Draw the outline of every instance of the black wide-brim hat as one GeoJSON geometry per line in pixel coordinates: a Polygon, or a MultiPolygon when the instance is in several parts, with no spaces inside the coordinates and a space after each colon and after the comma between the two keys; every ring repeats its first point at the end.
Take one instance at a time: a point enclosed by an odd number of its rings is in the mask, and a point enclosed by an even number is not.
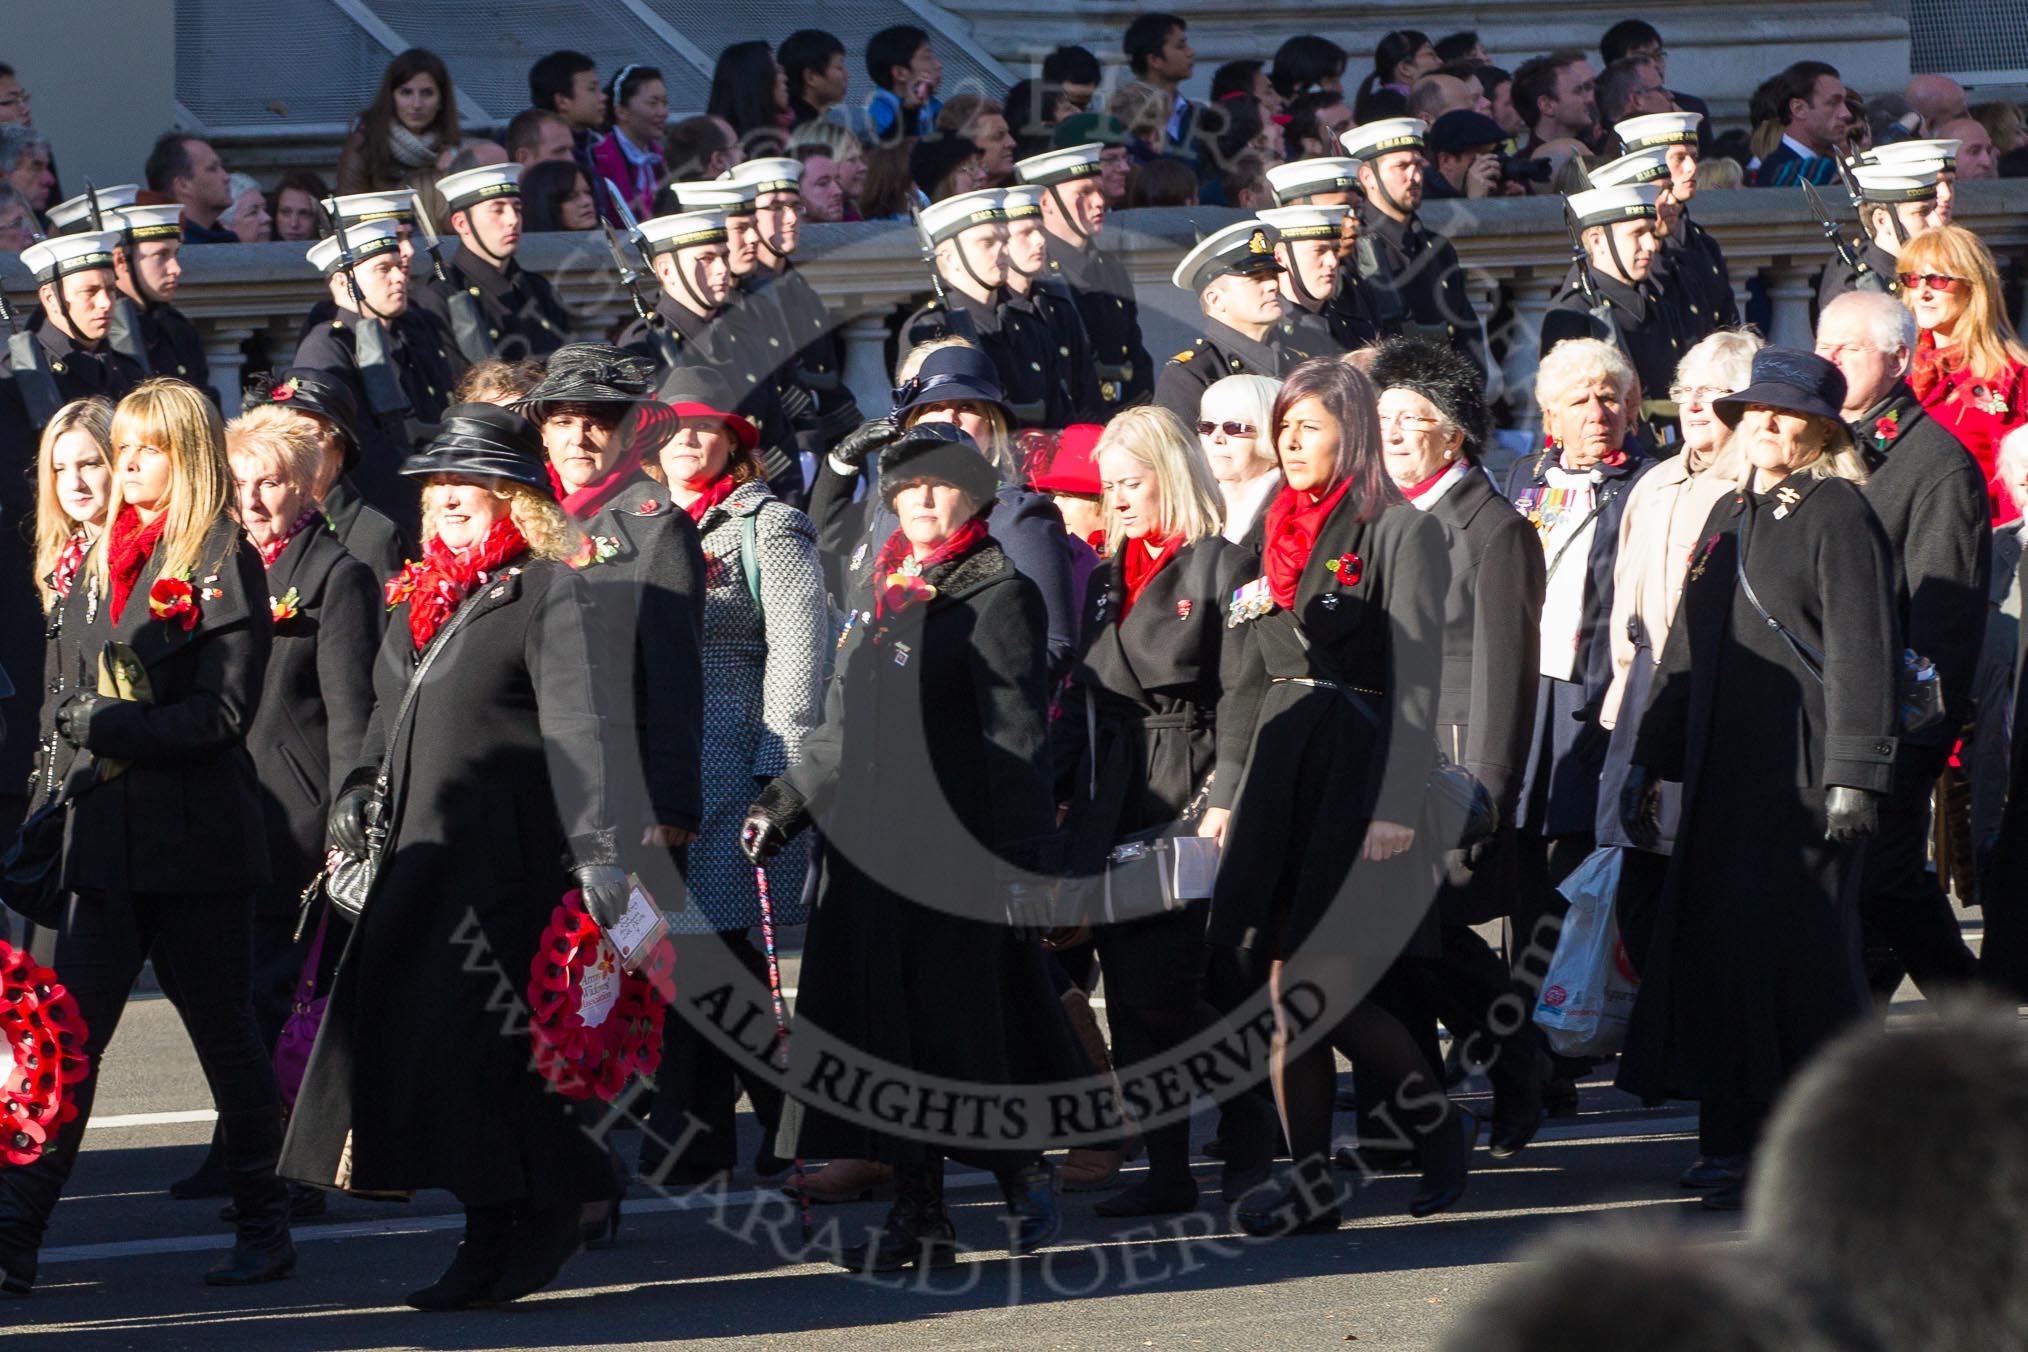
{"type": "Polygon", "coordinates": [[[358,406],[350,389],[320,368],[291,367],[271,376],[263,372],[248,378],[242,392],[242,403],[248,408],[271,404],[322,418],[331,423],[340,435],[344,450],[344,468],[349,472],[359,459],[359,447],[354,428],[358,406]]]}
{"type": "Polygon", "coordinates": [[[612,405],[618,417],[616,428],[621,445],[628,451],[650,456],[675,433],[677,414],[655,396],[655,363],[617,346],[600,343],[571,343],[556,350],[547,360],[544,376],[515,405],[539,429],[554,404],[612,405]]]}
{"type": "Polygon", "coordinates": [[[1848,388],[1842,372],[1832,363],[1809,352],[1794,349],[1764,348],[1753,356],[1750,382],[1745,388],[1713,401],[1714,410],[1725,425],[1734,428],[1749,406],[1761,406],[1795,414],[1829,419],[1843,428],[1842,403],[1848,388]]]}
{"type": "Polygon", "coordinates": [[[420,478],[440,474],[504,480],[528,486],[548,495],[553,491],[540,432],[532,422],[511,408],[485,403],[467,403],[447,409],[435,438],[405,461],[399,471],[405,476],[420,478]]]}
{"type": "Polygon", "coordinates": [[[954,425],[946,423],[921,423],[909,429],[882,451],[879,462],[879,479],[883,500],[891,502],[901,485],[926,478],[954,485],[983,510],[993,505],[999,485],[999,474],[969,435],[954,425]]]}

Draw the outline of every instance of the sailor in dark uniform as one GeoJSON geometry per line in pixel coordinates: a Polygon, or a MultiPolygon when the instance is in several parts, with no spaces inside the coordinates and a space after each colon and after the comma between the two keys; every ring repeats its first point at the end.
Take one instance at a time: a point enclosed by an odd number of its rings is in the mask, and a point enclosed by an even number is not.
{"type": "Polygon", "coordinates": [[[1902,247],[1919,232],[1950,221],[1950,210],[1942,195],[1954,191],[1949,181],[1955,162],[1934,154],[1923,158],[1895,158],[1886,163],[1860,163],[1851,170],[1860,199],[1856,205],[1868,231],[1864,240],[1846,242],[1855,259],[1851,264],[1835,252],[1820,277],[1818,288],[1819,313],[1841,294],[1858,289],[1900,295],[1896,259],[1902,247]]]}
{"type": "MultiPolygon", "coordinates": [[[[114,254],[122,239],[119,230],[106,230],[63,235],[30,245],[19,257],[37,281],[41,312],[28,322],[44,352],[62,403],[100,394],[117,402],[147,375],[141,368],[113,351],[107,339],[117,290],[114,254]]],[[[31,459],[32,438],[21,443],[24,465],[31,459]]]]}
{"type": "MultiPolygon", "coordinates": [[[[116,275],[119,288],[115,295],[106,340],[110,350],[131,364],[143,377],[154,374],[177,374],[173,371],[159,372],[151,359],[149,335],[127,274],[127,260],[134,252],[129,239],[114,251],[116,275]]],[[[118,216],[118,210],[135,205],[140,189],[138,184],[121,184],[93,190],[57,204],[44,215],[50,236],[103,230],[125,232],[125,226],[118,216]]],[[[180,207],[176,207],[176,239],[181,240],[180,207]]]]}
{"type": "Polygon", "coordinates": [[[1682,338],[1676,310],[1661,299],[1651,275],[1659,249],[1656,227],[1660,186],[1653,183],[1598,188],[1570,195],[1567,200],[1588,255],[1590,276],[1605,314],[1595,313],[1575,270],[1551,304],[1542,324],[1540,351],[1543,356],[1565,339],[1582,336],[1617,343],[1638,374],[1644,415],[1655,425],[1673,418],[1676,410],[1666,397],[1686,344],[1682,338]]]}
{"type": "Polygon", "coordinates": [[[1480,321],[1467,293],[1462,265],[1450,240],[1424,227],[1418,217],[1426,168],[1423,122],[1418,118],[1385,118],[1353,128],[1340,138],[1343,152],[1359,162],[1358,177],[1364,200],[1359,209],[1361,228],[1354,250],[1354,268],[1366,309],[1384,336],[1417,336],[1449,344],[1486,369],[1480,321]]]}
{"type": "Polygon", "coordinates": [[[1185,255],[1171,277],[1175,287],[1196,294],[1204,317],[1204,335],[1165,364],[1157,380],[1154,402],[1174,413],[1186,427],[1194,427],[1199,418],[1202,394],[1212,384],[1229,375],[1250,374],[1281,380],[1283,357],[1273,343],[1274,330],[1282,317],[1278,279],[1283,269],[1277,252],[1278,234],[1274,227],[1252,219],[1236,222],[1206,237],[1185,255]]]}
{"type": "Polygon", "coordinates": [[[1378,340],[1378,328],[1349,309],[1332,303],[1338,296],[1341,258],[1337,248],[1344,218],[1352,212],[1349,206],[1301,206],[1278,207],[1257,213],[1260,220],[1274,227],[1279,236],[1277,251],[1284,270],[1279,281],[1282,298],[1282,316],[1271,339],[1282,355],[1284,372],[1310,357],[1335,355],[1364,347],[1378,340]]]}
{"type": "Polygon", "coordinates": [[[572,339],[570,319],[549,279],[522,267],[515,257],[522,236],[521,165],[512,163],[477,168],[446,176],[436,184],[448,211],[447,223],[459,239],[459,250],[445,266],[445,280],[431,280],[418,294],[418,304],[449,325],[448,297],[459,290],[476,300],[492,355],[503,360],[542,359],[572,339]]]}
{"type": "Polygon", "coordinates": [[[1101,250],[1098,242],[1107,210],[1101,175],[1105,143],[1093,141],[1022,159],[1014,168],[1023,183],[1044,189],[1040,202],[1042,225],[1047,236],[1045,264],[1049,277],[1062,283],[1076,305],[1092,349],[1099,397],[1107,412],[1145,402],[1153,391],[1154,369],[1143,342],[1133,282],[1121,260],[1101,250]]]}
{"type": "Polygon", "coordinates": [[[1740,312],[1723,252],[1715,238],[1690,217],[1687,207],[1697,192],[1701,113],[1671,112],[1646,115],[1621,121],[1613,126],[1624,150],[1620,158],[1589,171],[1594,188],[1626,183],[1655,183],[1666,189],[1658,203],[1660,252],[1655,272],[1664,296],[1678,311],[1687,345],[1692,345],[1716,329],[1740,327],[1740,312]]]}
{"type": "Polygon", "coordinates": [[[1350,157],[1320,156],[1274,166],[1265,172],[1278,207],[1347,208],[1338,214],[1336,248],[1340,261],[1332,292],[1318,310],[1343,350],[1355,350],[1376,341],[1380,334],[1351,261],[1357,248],[1362,228],[1359,208],[1365,199],[1358,180],[1359,161],[1350,157]]]}
{"type": "MultiPolygon", "coordinates": [[[[461,375],[470,363],[458,347],[448,322],[416,300],[424,287],[414,276],[416,215],[414,193],[408,188],[346,195],[326,200],[333,228],[390,224],[394,229],[402,268],[411,275],[411,302],[401,315],[389,321],[389,329],[399,331],[400,340],[410,351],[433,353],[431,360],[461,375]]],[[[309,312],[303,333],[304,338],[338,318],[338,308],[328,297],[318,301],[309,312]]],[[[405,496],[415,496],[413,485],[398,486],[405,496]]]]}
{"type": "Polygon", "coordinates": [[[990,189],[952,196],[921,210],[920,225],[932,250],[944,293],[904,321],[900,334],[902,351],[952,335],[973,341],[992,361],[1018,428],[1059,428],[1077,421],[1053,374],[1057,360],[1046,325],[1032,309],[1016,309],[1009,304],[1006,221],[1001,191],[990,189]]]}
{"type": "Polygon", "coordinates": [[[135,304],[149,371],[153,374],[180,378],[207,392],[215,404],[221,403],[220,393],[211,387],[208,360],[197,327],[171,303],[183,273],[178,255],[183,245],[180,204],[130,206],[107,212],[109,227],[123,231],[123,247],[114,254],[119,289],[135,304]]]}
{"type": "Polygon", "coordinates": [[[361,494],[400,526],[408,538],[418,538],[421,506],[413,480],[402,478],[401,467],[415,447],[431,437],[446,408],[462,368],[439,345],[409,341],[416,329],[402,321],[412,312],[408,300],[410,277],[402,262],[396,224],[386,219],[370,225],[339,227],[332,236],[311,245],[305,256],[327,276],[336,317],[305,335],[298,347],[294,365],[324,371],[348,387],[362,413],[356,428],[361,452],[354,479],[361,494]]]}
{"type": "Polygon", "coordinates": [[[1045,363],[1045,372],[1052,377],[1049,418],[1064,414],[1064,425],[1105,421],[1112,410],[1100,392],[1095,360],[1083,321],[1067,286],[1047,271],[1047,234],[1041,223],[1043,188],[1026,185],[1000,190],[1008,235],[1006,282],[1010,309],[1038,322],[1046,332],[1053,358],[1045,363]]]}
{"type": "Polygon", "coordinates": [[[661,288],[651,328],[648,321],[637,320],[620,335],[619,344],[663,365],[658,381],[666,383],[674,367],[705,365],[713,367],[736,395],[737,411],[761,430],[760,456],[765,476],[778,495],[795,502],[805,493],[803,474],[794,451],[788,419],[758,353],[742,345],[733,326],[723,322],[733,285],[728,256],[729,221],[723,208],[662,215],[642,222],[636,233],[661,288]],[[673,364],[663,341],[673,349],[673,364]]]}

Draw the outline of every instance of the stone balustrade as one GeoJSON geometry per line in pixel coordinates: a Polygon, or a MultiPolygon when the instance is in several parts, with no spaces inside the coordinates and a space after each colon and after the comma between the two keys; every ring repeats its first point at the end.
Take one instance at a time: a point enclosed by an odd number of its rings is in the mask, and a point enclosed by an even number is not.
{"type": "MultiPolygon", "coordinates": [[[[1509,316],[1494,337],[1507,389],[1525,393],[1532,379],[1541,317],[1569,267],[1570,248],[1559,203],[1552,198],[1430,202],[1423,218],[1455,242],[1483,316],[1509,316]]],[[[183,251],[184,274],[175,303],[202,329],[216,384],[231,410],[237,407],[246,340],[262,334],[275,365],[287,362],[309,308],[328,291],[297,244],[190,246],[183,251]]],[[[847,346],[847,379],[868,411],[888,406],[886,348],[894,319],[928,297],[926,269],[908,226],[881,222],[806,227],[799,263],[842,323],[847,346]]],[[[1780,344],[1809,345],[1815,280],[1830,250],[1800,190],[1745,189],[1704,194],[1693,204],[1693,214],[1722,244],[1742,298],[1749,280],[1760,277],[1772,308],[1771,337],[1780,344]]],[[[1169,285],[1170,272],[1192,240],[1239,216],[1226,208],[1168,208],[1117,215],[1113,245],[1127,261],[1140,300],[1149,350],[1158,363],[1189,341],[1196,317],[1194,299],[1169,285]]],[[[551,277],[588,337],[632,316],[599,235],[547,235],[524,239],[521,261],[551,277]]],[[[1979,233],[2002,259],[2028,258],[2028,180],[1960,184],[1956,218],[1979,233]]],[[[31,281],[15,255],[0,255],[0,277],[19,310],[30,304],[31,281]]],[[[1517,423],[1527,423],[1526,397],[1513,401],[1517,423]]]]}

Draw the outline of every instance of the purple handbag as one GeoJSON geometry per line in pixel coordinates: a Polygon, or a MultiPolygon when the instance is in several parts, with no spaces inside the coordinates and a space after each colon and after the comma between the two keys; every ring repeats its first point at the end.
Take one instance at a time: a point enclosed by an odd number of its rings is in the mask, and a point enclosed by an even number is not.
{"type": "Polygon", "coordinates": [[[319,922],[296,984],[291,1010],[280,1032],[273,1057],[281,1102],[285,1116],[293,1111],[329,997],[317,994],[317,977],[330,917],[328,903],[321,913],[319,922]]]}

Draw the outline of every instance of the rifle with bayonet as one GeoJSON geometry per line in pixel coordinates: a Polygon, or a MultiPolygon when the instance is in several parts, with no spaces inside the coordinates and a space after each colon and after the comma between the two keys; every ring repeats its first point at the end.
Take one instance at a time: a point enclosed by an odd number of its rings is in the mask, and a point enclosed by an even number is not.
{"type": "Polygon", "coordinates": [[[423,235],[432,266],[433,278],[441,288],[455,343],[468,363],[477,363],[493,357],[493,349],[477,299],[470,291],[456,286],[451,282],[441,255],[438,234],[420,194],[415,194],[414,205],[417,225],[423,235]]]}
{"type": "Polygon", "coordinates": [[[50,367],[46,350],[35,334],[21,327],[15,311],[6,296],[4,287],[0,287],[0,320],[6,324],[9,377],[22,397],[30,422],[38,430],[45,426],[64,404],[50,367]]]}
{"type": "MultiPolygon", "coordinates": [[[[646,339],[660,364],[670,370],[682,363],[680,343],[654,302],[647,300],[640,290],[642,276],[629,259],[627,247],[601,214],[600,223],[620,280],[644,328],[646,339]]],[[[615,210],[626,226],[629,240],[638,240],[638,223],[624,195],[609,179],[602,179],[615,210]]],[[[642,263],[652,271],[644,250],[641,255],[642,263]]]]}
{"type": "MultiPolygon", "coordinates": [[[[1854,271],[1856,288],[1887,293],[1896,289],[1891,278],[1883,276],[1863,259],[1864,246],[1871,236],[1865,196],[1853,172],[1853,160],[1834,148],[1832,155],[1860,226],[1860,233],[1854,242],[1858,250],[1850,253],[1844,248],[1839,249],[1840,258],[1854,271]]],[[[1896,213],[1890,213],[1903,244],[1907,243],[1907,236],[1896,213]]],[[[1826,207],[1821,214],[1827,222],[1831,215],[1826,207]]]]}
{"type": "MultiPolygon", "coordinates": [[[[132,299],[124,292],[116,288],[107,333],[107,344],[112,351],[137,365],[144,376],[153,374],[153,369],[147,353],[141,317],[132,299]]],[[[130,234],[122,227],[122,246],[125,250],[128,272],[136,292],[144,291],[139,269],[138,252],[130,234]]],[[[93,181],[88,177],[85,181],[94,230],[103,231],[109,229],[93,181]]]]}

